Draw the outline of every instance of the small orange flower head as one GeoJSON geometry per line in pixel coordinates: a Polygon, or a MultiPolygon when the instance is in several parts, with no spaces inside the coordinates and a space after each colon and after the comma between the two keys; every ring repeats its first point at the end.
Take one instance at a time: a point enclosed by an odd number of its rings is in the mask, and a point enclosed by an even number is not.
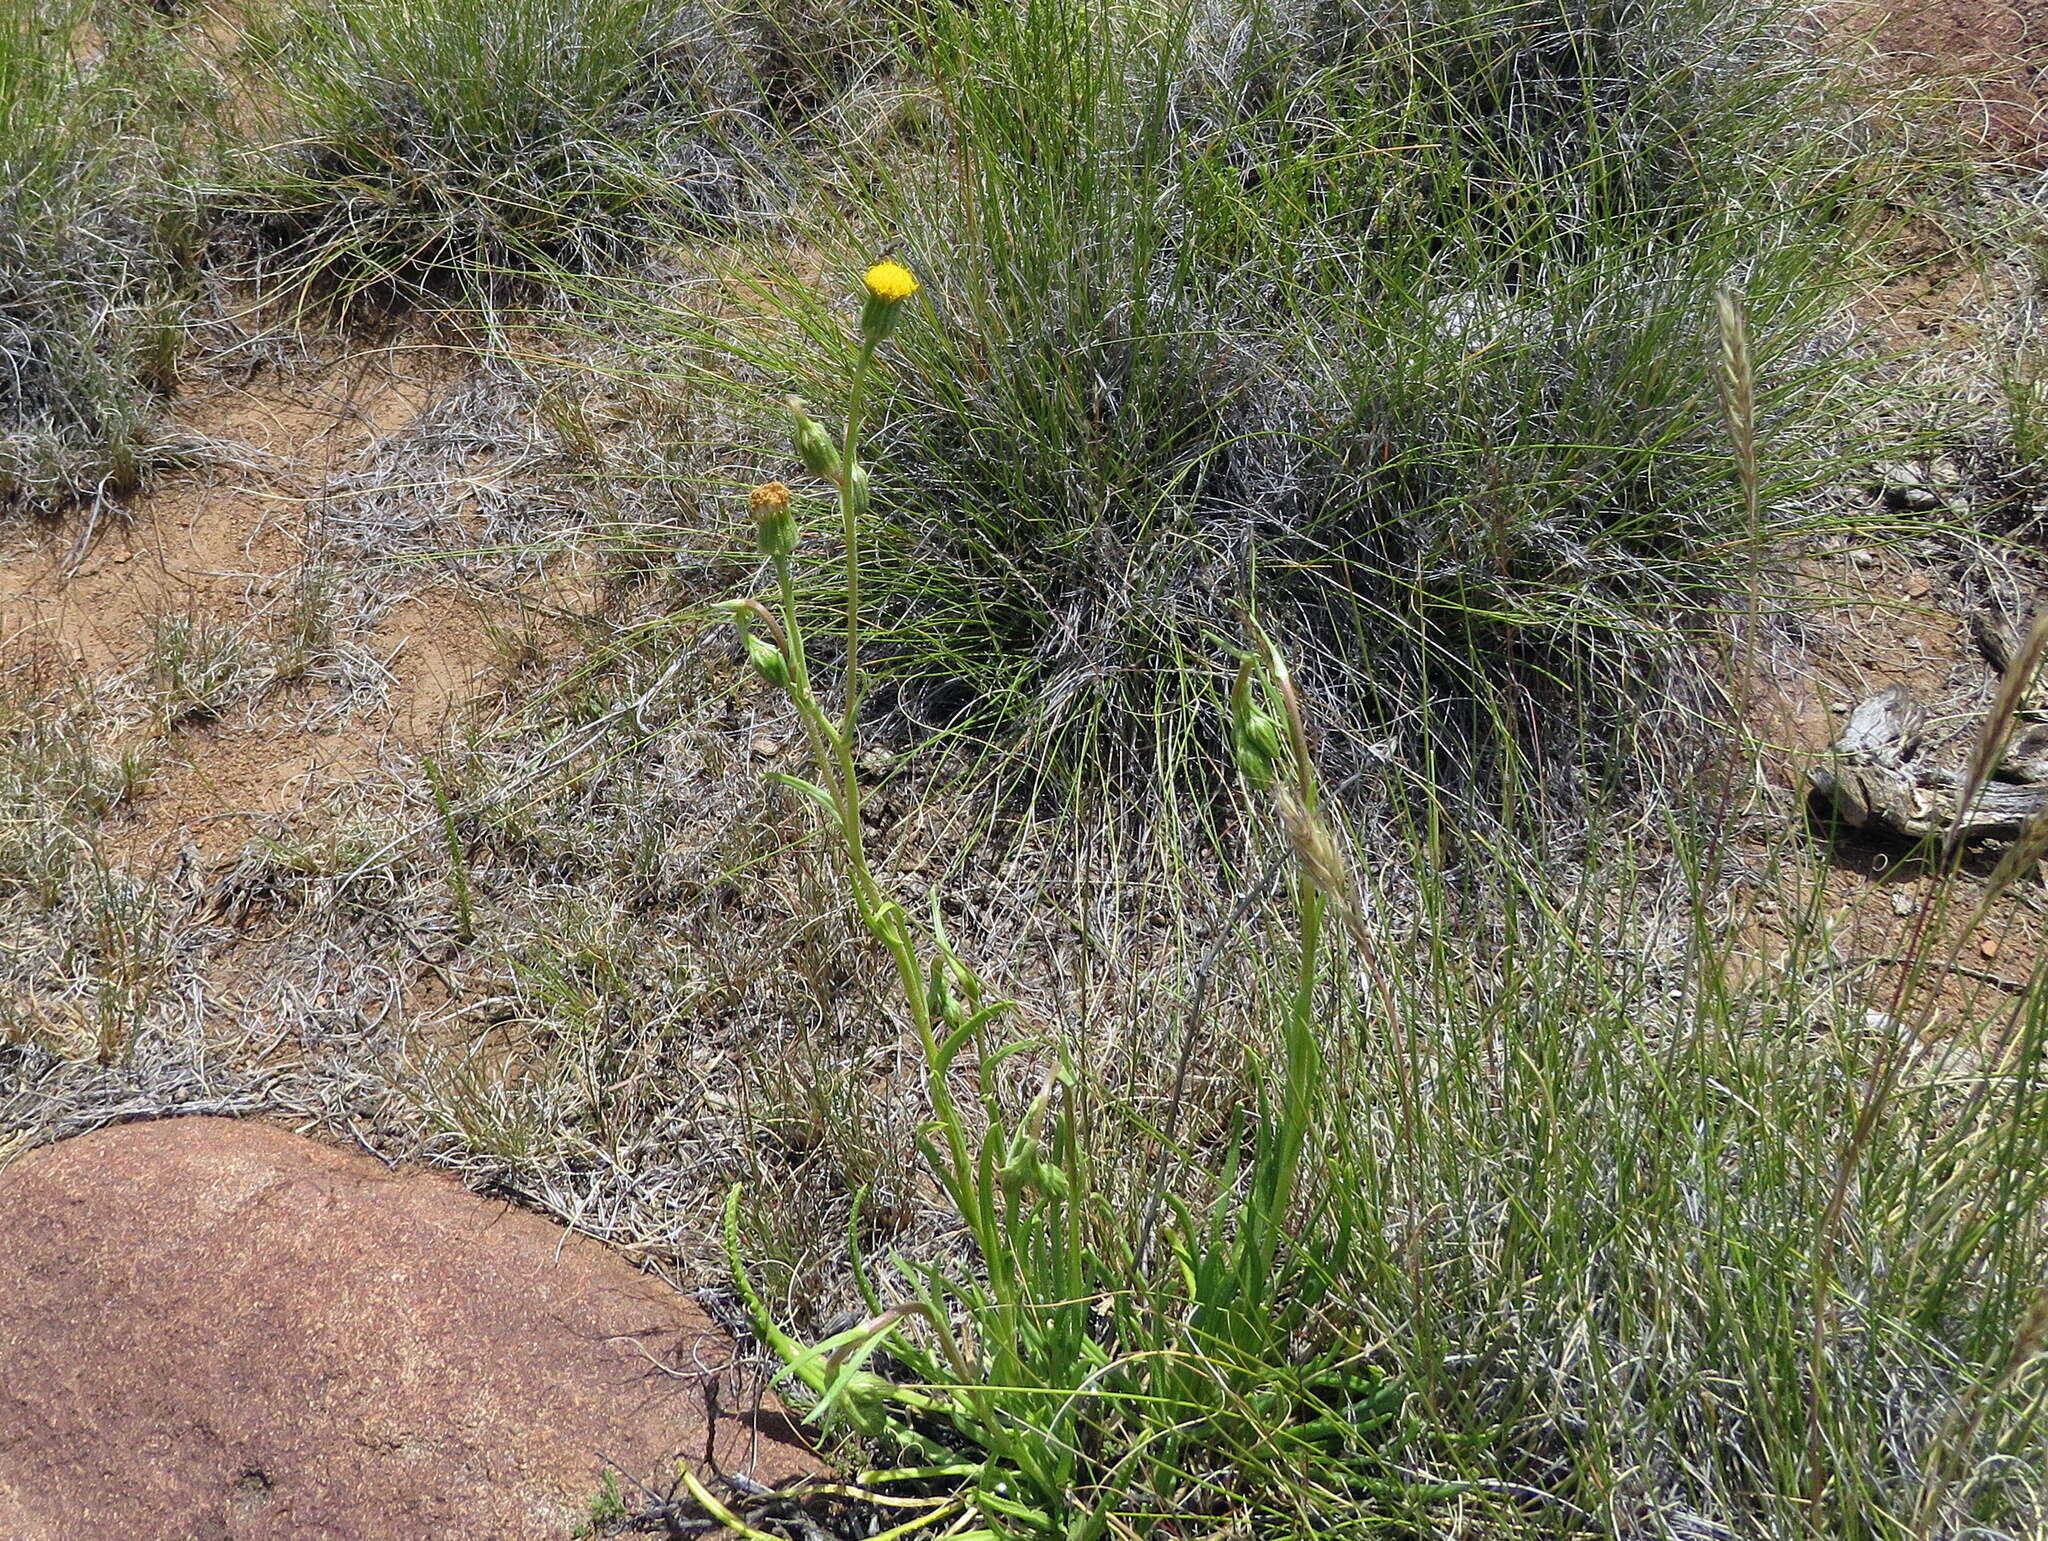
{"type": "Polygon", "coordinates": [[[790,489],[779,480],[753,487],[749,494],[749,508],[755,522],[758,548],[765,556],[785,557],[793,553],[796,543],[795,521],[790,511],[792,499],[790,489]]]}

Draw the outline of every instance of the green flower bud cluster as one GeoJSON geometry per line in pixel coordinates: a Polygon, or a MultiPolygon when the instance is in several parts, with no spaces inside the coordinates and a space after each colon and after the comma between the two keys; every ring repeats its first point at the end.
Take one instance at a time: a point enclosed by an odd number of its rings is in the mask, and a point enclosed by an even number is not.
{"type": "Polygon", "coordinates": [[[1052,1198],[1064,1198],[1070,1189],[1067,1174],[1061,1166],[1049,1158],[1038,1132],[1045,1120],[1053,1093],[1050,1085],[1034,1099],[1005,1145],[996,1173],[998,1184],[1014,1202],[1031,1189],[1052,1198]]]}
{"type": "Polygon", "coordinates": [[[1231,746],[1240,771],[1253,786],[1262,791],[1269,790],[1274,784],[1284,759],[1285,734],[1280,721],[1255,697],[1250,666],[1239,671],[1231,693],[1231,746]]]}

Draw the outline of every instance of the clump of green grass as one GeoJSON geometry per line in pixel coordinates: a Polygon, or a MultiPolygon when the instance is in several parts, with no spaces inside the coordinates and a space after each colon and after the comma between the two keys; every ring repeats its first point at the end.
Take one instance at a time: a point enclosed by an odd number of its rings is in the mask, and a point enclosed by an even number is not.
{"type": "Polygon", "coordinates": [[[87,42],[84,4],[14,6],[0,25],[0,504],[46,509],[128,493],[172,446],[161,424],[160,395],[171,382],[181,335],[179,292],[196,227],[190,195],[181,191],[189,156],[162,40],[148,19],[114,17],[87,42]]]}
{"type": "MultiPolygon", "coordinates": [[[[858,922],[891,961],[928,1108],[919,1151],[964,1234],[963,1255],[931,1261],[854,1254],[867,1317],[814,1344],[788,1334],[750,1284],[739,1187],[727,1203],[727,1241],[743,1297],[820,1421],[871,1441],[879,1464],[856,1475],[934,1533],[1081,1541],[1112,1535],[2024,1537],[2048,1523],[2048,979],[1958,1041],[1936,1035],[1926,985],[1983,914],[1930,905],[1884,1014],[1842,989],[1816,909],[1779,954],[1745,970],[1736,932],[1707,918],[1726,833],[1666,836],[1678,859],[1666,888],[1624,840],[1565,892],[1509,847],[1489,849],[1484,881],[1448,879],[1441,831],[1412,830],[1398,852],[1399,894],[1354,872],[1320,786],[1300,694],[1281,650],[1248,618],[1226,710],[1232,758],[1270,822],[1271,869],[1291,878],[1277,924],[1239,917],[1223,934],[1253,1021],[1236,1105],[1204,1107],[1174,1072],[1163,1119],[1087,1068],[1088,1032],[1026,1025],[934,918],[925,923],[869,861],[857,760],[860,511],[873,496],[855,415],[841,434],[797,418],[800,459],[835,489],[843,548],[842,702],[827,702],[797,579],[798,526],[787,487],[765,483],[749,499],[774,591],[726,603],[751,667],[799,713],[811,763],[777,779],[816,810],[858,922]]],[[[901,271],[876,268],[856,350],[853,400],[900,308],[901,271]]],[[[1197,983],[1183,1019],[1183,1067],[1215,1029],[1197,983]]],[[[1744,422],[1743,332],[1729,309],[1730,418],[1744,422]]],[[[1988,769],[2021,695],[2009,684],[1975,761],[1988,769]]],[[[686,1472],[684,1484],[713,1518],[731,1520],[718,1497],[686,1472]]]]}
{"type": "Polygon", "coordinates": [[[717,221],[740,208],[749,135],[738,105],[741,76],[731,47],[699,5],[679,0],[307,0],[258,31],[254,41],[274,98],[274,142],[246,156],[243,173],[262,248],[261,269],[274,280],[333,291],[346,300],[372,295],[413,300],[491,292],[540,271],[604,265],[631,250],[657,210],[683,222],[717,221]]]}
{"type": "Polygon", "coordinates": [[[161,723],[171,729],[217,721],[228,704],[253,684],[258,662],[248,641],[232,629],[201,615],[171,612],[154,620],[142,673],[161,723]]]}
{"type": "MultiPolygon", "coordinates": [[[[1626,737],[1637,704],[1670,687],[1690,641],[1760,553],[1726,496],[1732,478],[1707,344],[1717,289],[1738,288],[1755,325],[1761,430],[1774,446],[1769,538],[1796,519],[1794,494],[1824,476],[1826,362],[1809,345],[1852,231],[1825,82],[1770,23],[1690,0],[1491,6],[1452,0],[1144,7],[1044,0],[1028,6],[931,6],[914,63],[938,100],[933,144],[893,140],[878,154],[883,186],[834,239],[857,252],[885,228],[926,280],[930,316],[871,384],[879,447],[902,474],[875,506],[863,570],[884,680],[874,699],[920,729],[975,722],[1024,743],[1022,760],[1079,779],[1217,763],[1213,640],[1253,605],[1288,649],[1326,727],[1334,777],[1436,760],[1445,786],[1489,780],[1489,747],[1513,739],[1531,753],[1626,737]]],[[[770,295],[808,350],[763,346],[749,361],[820,406],[842,406],[846,354],[795,285],[770,295]]]]}
{"type": "Polygon", "coordinates": [[[0,895],[18,895],[42,910],[58,904],[66,892],[75,868],[90,849],[88,833],[103,817],[139,796],[151,773],[147,754],[139,748],[111,752],[95,741],[82,705],[47,698],[30,702],[0,702],[0,895]]]}

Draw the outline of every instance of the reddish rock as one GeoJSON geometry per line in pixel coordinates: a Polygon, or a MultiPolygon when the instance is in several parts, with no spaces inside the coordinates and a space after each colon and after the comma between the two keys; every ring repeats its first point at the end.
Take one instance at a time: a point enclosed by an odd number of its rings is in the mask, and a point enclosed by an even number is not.
{"type": "MultiPolygon", "coordinates": [[[[117,1127],[37,1150],[0,1170],[0,1535],[11,1541],[129,1536],[159,1541],[491,1541],[566,1536],[612,1461],[653,1482],[682,1458],[704,1469],[707,1377],[732,1359],[731,1347],[696,1306],[601,1247],[542,1218],[471,1194],[439,1174],[389,1172],[378,1162],[259,1124],[198,1117],[117,1127]]],[[[718,1466],[771,1484],[817,1468],[811,1456],[777,1439],[779,1410],[746,1417],[722,1411],[716,1432],[718,1466]]],[[[723,1407],[743,1403],[727,1384],[723,1407]]]]}

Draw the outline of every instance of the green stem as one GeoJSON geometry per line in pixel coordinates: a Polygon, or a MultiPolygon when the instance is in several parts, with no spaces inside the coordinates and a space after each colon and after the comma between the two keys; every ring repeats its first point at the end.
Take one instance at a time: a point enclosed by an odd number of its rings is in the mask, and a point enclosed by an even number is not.
{"type": "Polygon", "coordinates": [[[834,724],[818,703],[811,684],[797,616],[795,582],[788,557],[774,558],[784,633],[784,655],[790,669],[790,691],[811,744],[813,756],[827,782],[836,812],[841,846],[845,852],[863,922],[895,950],[882,922],[883,895],[866,860],[861,822],[861,800],[854,761],[850,728],[834,724]]]}
{"type": "MultiPolygon", "coordinates": [[[[946,1135],[961,1197],[973,1209],[974,1165],[951,1094],[938,1067],[939,1047],[931,1018],[924,971],[906,927],[888,915],[889,904],[872,875],[865,854],[854,746],[860,694],[859,657],[859,520],[855,500],[861,419],[868,373],[875,350],[874,341],[863,341],[854,365],[842,448],[839,493],[845,565],[845,673],[843,721],[835,732],[827,723],[824,735],[837,765],[841,835],[866,926],[891,952],[928,1068],[928,1091],[946,1135]]],[[[790,627],[794,633],[793,604],[786,565],[778,564],[790,627]]],[[[807,676],[800,687],[804,698],[810,698],[807,676]]],[[[793,685],[799,671],[792,665],[793,685]]]]}
{"type": "Polygon", "coordinates": [[[844,733],[849,742],[854,730],[859,701],[858,652],[859,618],[859,524],[855,503],[858,437],[866,378],[875,348],[873,341],[863,341],[852,375],[842,453],[842,475],[839,487],[846,574],[846,636],[844,733]]]}
{"type": "MultiPolygon", "coordinates": [[[[891,954],[927,1067],[928,1093],[946,1137],[960,1199],[970,1221],[977,1219],[979,1207],[974,1191],[975,1167],[958,1114],[939,1066],[939,1045],[927,997],[924,971],[906,927],[889,914],[893,907],[873,875],[865,854],[860,792],[853,754],[852,711],[843,724],[834,725],[817,702],[809,677],[797,613],[794,577],[788,557],[776,557],[775,564],[784,633],[784,654],[790,668],[790,689],[809,737],[815,758],[832,785],[828,787],[838,815],[839,833],[862,922],[891,954]]],[[[849,616],[848,650],[850,664],[859,625],[857,611],[849,616]]],[[[851,519],[850,492],[842,493],[842,511],[851,519]]],[[[854,563],[848,562],[850,595],[854,563]]],[[[849,701],[856,682],[849,677],[849,701]]]]}
{"type": "MultiPolygon", "coordinates": [[[[835,736],[831,725],[817,708],[808,672],[807,659],[797,618],[795,584],[789,555],[778,555],[773,558],[776,575],[783,634],[781,638],[782,650],[790,671],[790,694],[797,707],[811,746],[813,761],[822,772],[837,777],[837,761],[831,751],[835,736]]],[[[831,789],[836,804],[843,797],[842,789],[834,785],[831,789]]]]}

